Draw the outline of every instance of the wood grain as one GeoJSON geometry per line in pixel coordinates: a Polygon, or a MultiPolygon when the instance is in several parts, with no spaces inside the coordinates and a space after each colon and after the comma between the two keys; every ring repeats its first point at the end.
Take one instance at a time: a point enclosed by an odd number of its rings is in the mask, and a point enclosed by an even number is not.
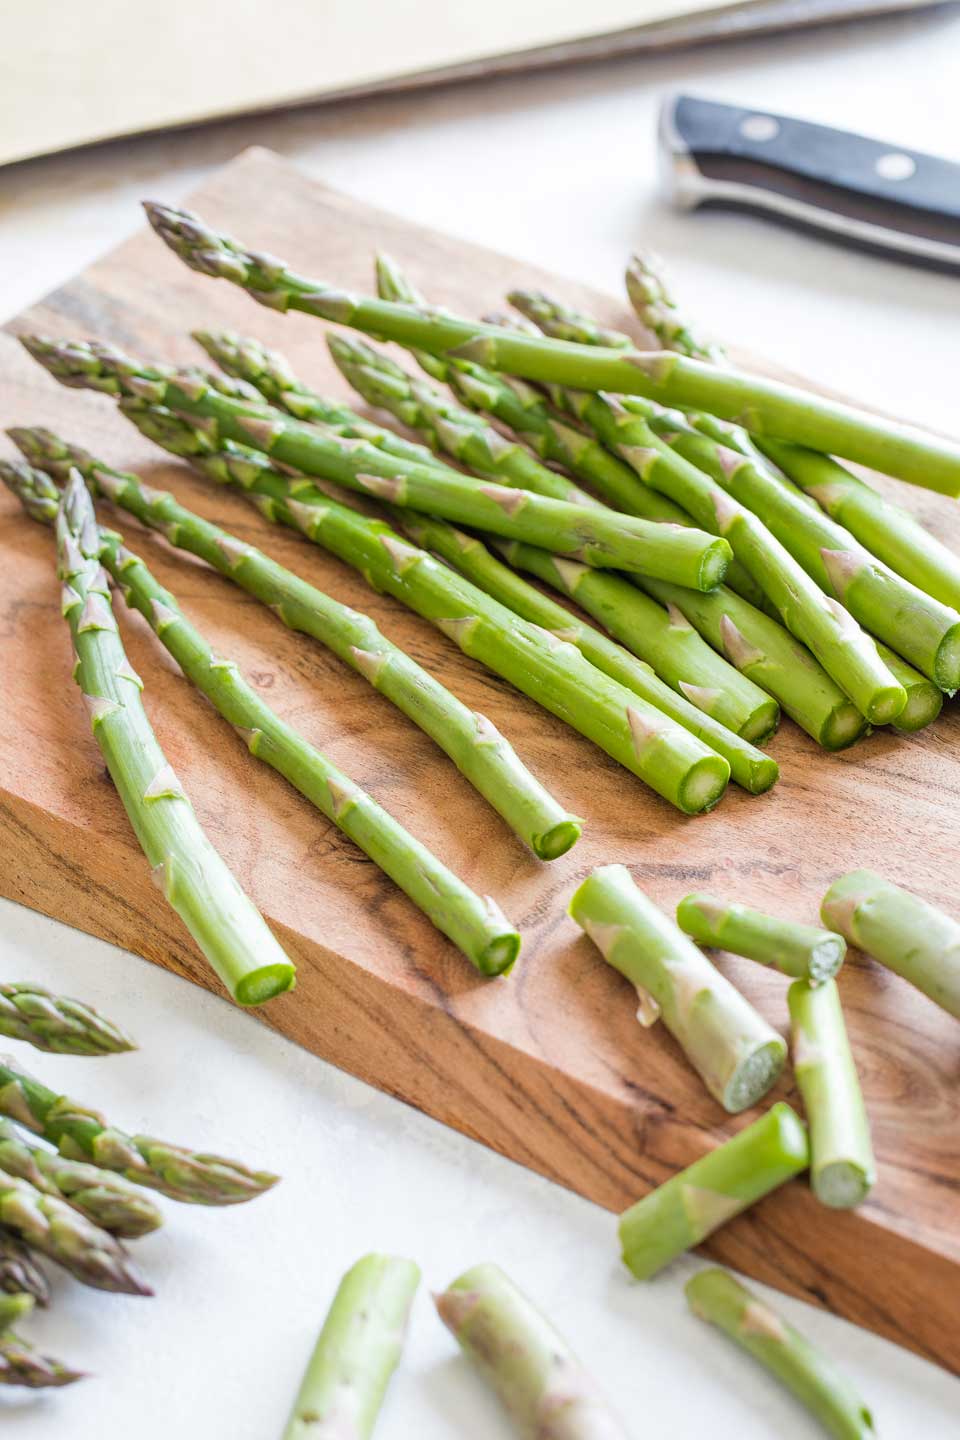
{"type": "MultiPolygon", "coordinates": [[[[484,983],[359,852],[273,773],[252,763],[241,743],[183,679],[137,615],[122,615],[122,627],[158,733],[210,833],[300,964],[298,990],[272,1004],[261,1017],[309,1049],[615,1211],[736,1128],[704,1091],[667,1034],[637,1027],[630,992],[564,915],[572,888],[596,864],[622,860],[666,909],[695,885],[811,921],[827,884],[844,869],[869,864],[933,901],[952,901],[960,836],[960,727],[952,705],[930,733],[908,740],[880,733],[841,756],[828,757],[787,721],[771,746],[783,773],[773,793],[754,799],[734,789],[711,817],[684,820],[582,738],[472,662],[434,630],[301,539],[272,529],[238,497],[212,488],[146,445],[101,398],[55,387],[8,336],[0,336],[2,423],[46,423],[119,465],[138,469],[344,601],[369,611],[388,634],[508,734],[523,757],[588,824],[575,852],[546,867],[530,857],[429,740],[319,646],[293,636],[242,592],[123,521],[134,542],[219,650],[234,655],[263,695],[478,889],[496,896],[525,933],[523,960],[509,979],[484,983]]],[[[807,1298],[960,1371],[960,1160],[957,1119],[960,1037],[956,1023],[896,977],[855,956],[843,972],[844,1001],[874,1126],[881,1178],[871,1202],[856,1213],[829,1213],[797,1182],[721,1232],[710,1250],[743,1271],[807,1298]]],[[[204,964],[152,886],[71,684],[68,635],[58,610],[49,535],[0,499],[0,624],[5,662],[0,733],[1,892],[209,986],[204,964]]],[[[551,285],[615,325],[630,325],[622,304],[508,259],[411,226],[328,190],[264,151],[247,152],[193,197],[205,214],[313,274],[368,289],[372,250],[388,248],[440,302],[475,314],[498,303],[508,284],[551,285]]],[[[232,287],[193,276],[144,231],[11,324],[10,330],[101,336],[151,358],[195,359],[188,327],[230,325],[282,346],[305,376],[321,388],[346,393],[327,357],[319,322],[258,309],[232,287]]],[[[721,956],[721,965],[777,1027],[786,1027],[785,982],[749,963],[721,956]]],[[[907,502],[949,541],[959,538],[955,509],[937,497],[906,494],[907,502]]],[[[788,1079],[776,1093],[797,1101],[788,1079]]]]}

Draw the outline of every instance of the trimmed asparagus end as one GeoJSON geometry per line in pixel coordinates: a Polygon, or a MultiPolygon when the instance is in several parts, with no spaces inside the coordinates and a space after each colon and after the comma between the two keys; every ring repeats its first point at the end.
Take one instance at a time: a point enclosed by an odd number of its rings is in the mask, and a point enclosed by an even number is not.
{"type": "Polygon", "coordinates": [[[680,789],[678,800],[679,807],[684,813],[692,815],[706,813],[717,805],[725,792],[730,776],[730,767],[727,761],[720,756],[711,754],[696,762],[687,774],[680,789]]]}
{"type": "Polygon", "coordinates": [[[873,1186],[875,1177],[867,1172],[860,1166],[848,1160],[838,1160],[814,1172],[812,1179],[813,1188],[818,1200],[826,1207],[844,1209],[856,1207],[864,1201],[873,1186]]]}
{"type": "Polygon", "coordinates": [[[907,697],[905,689],[899,683],[895,682],[876,691],[869,705],[866,720],[875,725],[883,725],[894,722],[906,707],[907,697]]]}
{"type": "Polygon", "coordinates": [[[761,744],[776,732],[780,719],[780,707],[772,697],[767,703],[759,706],[740,729],[737,734],[754,744],[761,744]]]}
{"type": "Polygon", "coordinates": [[[749,793],[755,795],[766,793],[777,782],[780,773],[778,763],[771,757],[765,756],[761,759],[757,759],[751,763],[746,787],[749,793]]]}
{"type": "Polygon", "coordinates": [[[723,1106],[730,1114],[737,1114],[757,1104],[768,1092],[776,1082],[782,1071],[786,1060],[787,1048],[785,1041],[780,1039],[766,1043],[743,1059],[731,1076],[723,1096],[723,1106]]]}
{"type": "Polygon", "coordinates": [[[582,833],[582,823],[579,819],[569,818],[557,824],[543,834],[534,836],[532,840],[532,846],[536,855],[542,860],[549,861],[559,858],[570,850],[580,838],[582,833]]]}
{"type": "Polygon", "coordinates": [[[697,588],[704,592],[712,590],[722,582],[733,558],[733,553],[728,541],[718,537],[715,543],[707,548],[702,559],[697,588]]]}
{"type": "Polygon", "coordinates": [[[508,974],[516,962],[521,949],[521,937],[516,931],[498,937],[489,943],[480,953],[477,958],[477,967],[483,975],[490,977],[499,977],[508,974]]]}
{"type": "Polygon", "coordinates": [[[949,694],[955,693],[960,687],[960,623],[952,626],[944,637],[937,651],[934,665],[936,685],[943,691],[949,694]]]}
{"type": "Polygon", "coordinates": [[[900,733],[914,733],[924,728],[937,718],[943,706],[943,694],[933,682],[911,685],[907,693],[907,704],[894,721],[894,728],[900,733]]]}
{"type": "Polygon", "coordinates": [[[814,986],[821,985],[834,977],[843,965],[846,954],[846,942],[840,934],[830,937],[817,945],[810,952],[808,983],[814,986]]]}
{"type": "Polygon", "coordinates": [[[823,748],[830,752],[836,752],[848,748],[864,736],[868,728],[867,721],[850,701],[845,700],[832,711],[825,723],[819,737],[819,742],[823,748]]]}
{"type": "Polygon", "coordinates": [[[234,997],[237,1003],[244,1006],[255,1006],[265,1003],[279,995],[294,988],[296,981],[296,972],[293,964],[276,963],[261,968],[242,977],[237,986],[234,997]]]}

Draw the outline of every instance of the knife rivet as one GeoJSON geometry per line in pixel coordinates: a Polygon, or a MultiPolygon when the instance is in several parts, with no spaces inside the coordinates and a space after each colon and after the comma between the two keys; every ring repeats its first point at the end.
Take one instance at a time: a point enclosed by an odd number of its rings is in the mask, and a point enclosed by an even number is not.
{"type": "Polygon", "coordinates": [[[910,179],[916,172],[917,168],[916,161],[908,154],[897,152],[890,152],[879,157],[875,163],[875,171],[881,178],[891,181],[900,181],[910,179]]]}
{"type": "Polygon", "coordinates": [[[747,139],[756,142],[767,142],[776,138],[780,131],[779,121],[770,116],[757,114],[749,116],[740,122],[739,129],[742,136],[747,139]]]}

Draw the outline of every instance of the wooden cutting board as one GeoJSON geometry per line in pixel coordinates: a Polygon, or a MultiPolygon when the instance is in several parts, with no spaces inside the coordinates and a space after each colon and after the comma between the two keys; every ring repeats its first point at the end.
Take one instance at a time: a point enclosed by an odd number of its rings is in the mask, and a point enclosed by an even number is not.
{"type": "MultiPolygon", "coordinates": [[[[479,890],[494,895],[524,932],[524,956],[511,978],[484,982],[360,853],[275,774],[255,764],[238,738],[185,682],[138,616],[122,614],[122,628],[160,739],[211,835],[299,962],[299,987],[261,1012],[264,1020],[311,1050],[608,1208],[618,1211],[750,1117],[732,1122],[710,1098],[664,1030],[640,1030],[631,993],[564,913],[572,889],[594,865],[621,860],[668,911],[692,887],[704,887],[808,921],[835,875],[865,864],[954,909],[960,832],[960,729],[954,712],[914,740],[881,733],[841,756],[826,756],[788,721],[771,745],[783,775],[772,794],[754,799],[733,788],[713,815],[685,820],[585,740],[468,659],[428,624],[369,590],[357,574],[156,452],[115,415],[110,400],[57,387],[8,336],[0,336],[0,421],[47,424],[120,466],[135,468],[349,604],[368,610],[388,635],[506,732],[526,761],[587,824],[581,844],[551,866],[532,859],[435,746],[357,676],[222,579],[123,521],[135,544],[220,651],[236,657],[261,694],[479,890]]],[[[881,1175],[871,1202],[855,1213],[822,1209],[803,1182],[790,1185],[720,1232],[710,1252],[743,1271],[822,1305],[960,1371],[960,1160],[957,1119],[960,1035],[956,1022],[899,979],[855,955],[842,974],[843,996],[875,1132],[881,1175]]],[[[27,522],[5,492],[0,499],[0,614],[4,659],[0,740],[1,892],[208,985],[205,965],[154,888],[92,737],[74,685],[46,530],[27,522]]],[[[373,250],[387,248],[440,303],[474,314],[497,304],[509,284],[546,284],[616,325],[630,325],[623,303],[361,205],[256,149],[215,175],[193,198],[204,214],[319,277],[369,289],[373,250]]],[[[281,346],[317,387],[347,393],[327,357],[321,323],[259,309],[234,288],[191,274],[144,229],[7,328],[109,339],[146,358],[196,359],[187,329],[229,325],[281,346]]],[[[785,981],[744,961],[720,962],[775,1026],[786,1026],[785,981]]],[[[902,489],[899,496],[955,541],[960,534],[955,507],[902,489]]],[[[776,1093],[797,1103],[789,1077],[776,1093]]]]}

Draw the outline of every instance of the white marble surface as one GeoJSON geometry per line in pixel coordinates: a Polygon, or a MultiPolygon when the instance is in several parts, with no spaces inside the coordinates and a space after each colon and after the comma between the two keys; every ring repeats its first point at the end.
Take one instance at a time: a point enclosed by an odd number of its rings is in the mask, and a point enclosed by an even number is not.
{"type": "MultiPolygon", "coordinates": [[[[256,1205],[213,1214],[171,1206],[167,1229],[137,1246],[159,1294],[152,1302],[101,1296],[60,1281],[55,1308],[30,1327],[43,1344],[94,1373],[84,1386],[49,1397],[0,1396],[3,1427],[18,1439],[165,1440],[174,1435],[260,1440],[278,1433],[338,1274],[367,1248],[390,1248],[419,1257],[433,1289],[479,1258],[496,1258],[551,1311],[627,1416],[631,1436],[810,1439],[819,1432],[791,1400],[685,1312],[681,1289],[689,1264],[644,1287],[630,1286],[617,1267],[612,1218],[295,1049],[238,1012],[128,955],[9,904],[0,904],[0,975],[35,979],[99,1003],[140,1038],[139,1053],[96,1063],[42,1058],[34,1063],[47,1079],[110,1110],[123,1125],[249,1157],[284,1173],[284,1184],[256,1205]]],[[[251,142],[271,145],[358,196],[612,288],[628,248],[639,241],[669,252],[679,287],[715,330],[886,408],[956,430],[957,281],[836,250],[741,217],[675,217],[658,201],[653,171],[652,115],[663,88],[686,87],[861,128],[930,149],[955,145],[960,16],[951,9],[811,35],[350,105],[125,143],[0,171],[0,314],[13,314],[140,223],[135,201],[146,193],[176,201],[208,170],[251,142]]],[[[874,1406],[883,1440],[957,1435],[960,1384],[917,1359],[823,1314],[783,1300],[788,1315],[838,1358],[874,1406]]],[[[407,1356],[377,1434],[383,1439],[505,1436],[504,1421],[457,1356],[422,1293],[407,1356]]]]}

